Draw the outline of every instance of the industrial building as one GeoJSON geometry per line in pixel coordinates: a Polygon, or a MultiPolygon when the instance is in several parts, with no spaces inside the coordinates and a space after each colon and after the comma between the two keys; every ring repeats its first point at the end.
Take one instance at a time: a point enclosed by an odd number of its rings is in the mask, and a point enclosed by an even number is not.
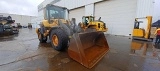
{"type": "Polygon", "coordinates": [[[29,22],[30,24],[31,22],[31,20],[36,17],[32,16],[22,15],[13,14],[1,13],[0,13],[0,16],[6,17],[11,16],[14,21],[15,19],[15,23],[19,23],[23,26],[27,26],[29,22]]]}
{"type": "MultiPolygon", "coordinates": [[[[78,23],[82,21],[82,16],[86,16],[91,15],[95,16],[95,19],[98,19],[100,16],[101,18],[101,20],[105,22],[107,27],[108,27],[108,31],[105,33],[109,34],[118,35],[122,35],[127,36],[132,35],[132,32],[134,25],[135,18],[139,18],[148,16],[152,16],[153,18],[153,22],[157,21],[160,17],[160,1],[158,0],[44,0],[38,7],[38,16],[34,21],[34,23],[39,23],[44,19],[43,12],[43,8],[48,4],[52,4],[68,8],[69,10],[69,19],[74,18],[76,18],[76,23],[78,23]]],[[[147,25],[145,25],[146,22],[144,18],[143,22],[144,24],[140,26],[143,28],[147,25]]]]}

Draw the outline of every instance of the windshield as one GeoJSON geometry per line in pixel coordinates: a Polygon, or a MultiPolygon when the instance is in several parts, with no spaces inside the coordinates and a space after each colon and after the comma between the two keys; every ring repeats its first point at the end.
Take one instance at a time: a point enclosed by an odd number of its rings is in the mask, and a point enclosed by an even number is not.
{"type": "Polygon", "coordinates": [[[94,17],[89,16],[87,17],[83,16],[85,17],[82,17],[82,22],[87,22],[85,23],[93,22],[94,21],[94,17]]]}
{"type": "Polygon", "coordinates": [[[50,18],[56,18],[56,19],[65,19],[65,11],[67,11],[64,8],[59,8],[59,7],[52,6],[47,10],[47,17],[48,17],[48,15],[50,16],[50,18]],[[49,11],[49,12],[48,11],[49,11]],[[49,14],[48,14],[49,13],[49,14]]]}
{"type": "Polygon", "coordinates": [[[90,17],[90,20],[91,22],[94,21],[94,17],[90,17]]]}

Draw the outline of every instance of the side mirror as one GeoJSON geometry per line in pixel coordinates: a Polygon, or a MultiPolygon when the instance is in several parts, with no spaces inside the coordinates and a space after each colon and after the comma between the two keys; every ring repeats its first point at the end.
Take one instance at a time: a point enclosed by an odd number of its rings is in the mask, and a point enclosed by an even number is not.
{"type": "Polygon", "coordinates": [[[99,20],[100,22],[101,18],[100,16],[98,20],[99,20]]]}

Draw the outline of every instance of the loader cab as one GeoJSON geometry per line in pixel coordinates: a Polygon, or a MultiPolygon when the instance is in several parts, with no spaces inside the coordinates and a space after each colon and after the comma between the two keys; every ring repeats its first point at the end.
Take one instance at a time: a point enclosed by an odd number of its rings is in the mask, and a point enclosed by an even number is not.
{"type": "Polygon", "coordinates": [[[82,23],[83,23],[87,26],[89,23],[94,21],[94,17],[92,16],[83,16],[82,19],[82,23]]]}
{"type": "Polygon", "coordinates": [[[48,20],[49,24],[50,23],[52,19],[66,19],[64,20],[68,19],[68,9],[64,7],[55,6],[55,5],[48,4],[44,10],[44,15],[45,15],[44,19],[47,20],[48,20]]]}

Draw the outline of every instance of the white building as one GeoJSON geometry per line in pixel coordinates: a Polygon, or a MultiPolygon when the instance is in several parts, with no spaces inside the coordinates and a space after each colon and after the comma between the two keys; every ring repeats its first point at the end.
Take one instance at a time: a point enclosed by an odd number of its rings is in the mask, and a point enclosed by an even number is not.
{"type": "Polygon", "coordinates": [[[23,26],[27,26],[29,22],[30,24],[33,17],[34,19],[34,16],[20,15],[14,14],[0,13],[1,16],[6,17],[11,16],[14,21],[15,19],[15,23],[19,23],[23,26]]]}
{"type": "MultiPolygon", "coordinates": [[[[41,3],[38,7],[38,12],[37,23],[41,22],[44,18],[43,17],[43,9],[46,5],[50,3],[56,5],[64,7],[66,7],[70,10],[69,14],[69,18],[76,18],[76,23],[81,22],[82,16],[88,15],[92,15],[96,17],[97,20],[100,16],[102,18],[101,20],[105,22],[108,28],[107,34],[119,35],[123,35],[127,36],[130,34],[132,34],[132,30],[134,26],[134,22],[135,18],[150,16],[153,16],[153,22],[157,21],[160,17],[160,0],[45,0],[45,1],[41,3]]],[[[147,25],[142,25],[145,26],[147,25]]]]}

